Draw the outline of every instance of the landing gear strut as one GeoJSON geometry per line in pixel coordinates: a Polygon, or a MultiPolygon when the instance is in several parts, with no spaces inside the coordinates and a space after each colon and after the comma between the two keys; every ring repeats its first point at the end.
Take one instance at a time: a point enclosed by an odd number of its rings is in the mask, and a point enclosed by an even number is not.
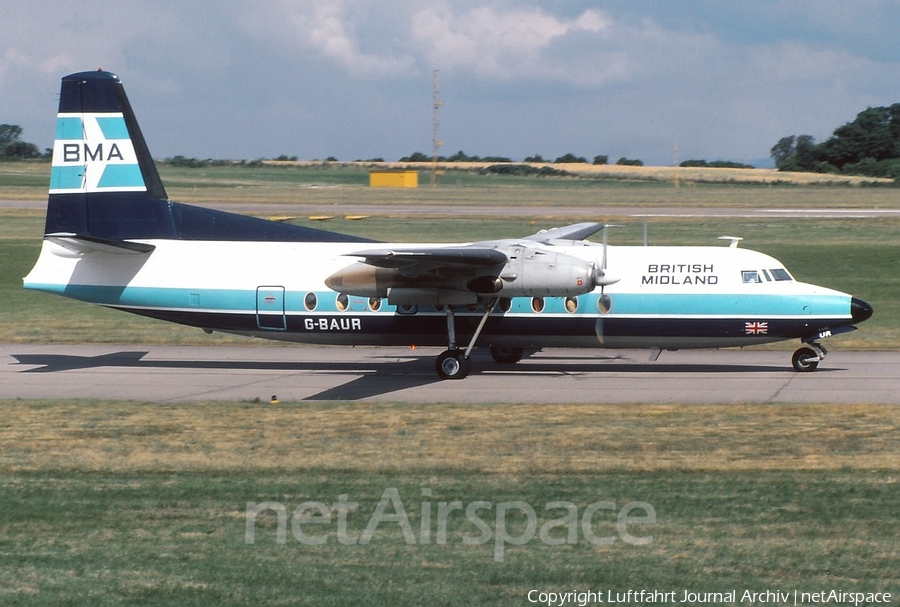
{"type": "Polygon", "coordinates": [[[463,379],[468,375],[471,369],[471,363],[470,356],[477,340],[484,327],[489,316],[493,311],[499,299],[495,298],[489,302],[480,321],[465,350],[461,350],[457,347],[456,338],[454,309],[450,306],[446,306],[448,341],[448,349],[438,356],[435,362],[435,370],[442,379],[463,379]]]}
{"type": "Polygon", "coordinates": [[[798,349],[792,356],[792,365],[795,371],[800,372],[812,372],[816,370],[820,361],[823,360],[827,353],[826,349],[818,343],[812,342],[798,349]]]}

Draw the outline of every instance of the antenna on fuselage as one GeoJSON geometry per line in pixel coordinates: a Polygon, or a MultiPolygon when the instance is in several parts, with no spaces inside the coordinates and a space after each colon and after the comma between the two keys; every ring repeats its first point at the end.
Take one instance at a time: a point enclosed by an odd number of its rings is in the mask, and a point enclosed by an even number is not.
{"type": "Polygon", "coordinates": [[[737,248],[739,242],[744,239],[742,237],[728,236],[721,236],[717,239],[722,240],[726,240],[730,241],[729,248],[737,248]]]}

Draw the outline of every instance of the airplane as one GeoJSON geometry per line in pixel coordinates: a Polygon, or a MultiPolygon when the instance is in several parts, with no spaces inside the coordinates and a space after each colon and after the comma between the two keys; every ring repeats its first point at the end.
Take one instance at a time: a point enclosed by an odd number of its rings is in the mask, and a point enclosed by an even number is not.
{"type": "Polygon", "coordinates": [[[582,223],[546,230],[525,237],[463,243],[388,243],[170,201],[119,77],[103,70],[71,74],[62,78],[42,252],[23,286],[145,316],[217,332],[312,344],[447,346],[434,363],[441,379],[463,379],[470,373],[473,348],[487,348],[496,362],[510,365],[543,348],[561,347],[649,349],[653,360],[664,350],[740,347],[787,340],[800,340],[791,364],[797,372],[814,371],[827,353],[820,340],[850,331],[873,314],[872,306],[855,296],[795,280],[782,263],[768,255],[736,246],[740,239],[727,237],[729,246],[614,246],[585,240],[605,228],[601,223],[582,223]]]}

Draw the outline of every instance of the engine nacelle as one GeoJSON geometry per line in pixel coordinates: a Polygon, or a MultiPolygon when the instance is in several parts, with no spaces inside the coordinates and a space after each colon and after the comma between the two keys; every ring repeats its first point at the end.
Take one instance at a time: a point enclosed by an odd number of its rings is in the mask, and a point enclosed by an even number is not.
{"type": "Polygon", "coordinates": [[[592,262],[552,250],[532,250],[525,250],[525,256],[513,256],[497,276],[479,277],[469,282],[468,288],[480,294],[512,297],[575,296],[591,292],[595,287],[605,283],[605,276],[592,262]]]}
{"type": "Polygon", "coordinates": [[[330,289],[351,295],[363,297],[386,297],[389,288],[395,286],[400,280],[399,272],[394,269],[377,267],[360,262],[357,262],[327,277],[324,282],[330,289]]]}
{"type": "Polygon", "coordinates": [[[388,297],[391,302],[400,304],[437,303],[462,304],[477,301],[478,297],[567,297],[580,295],[593,291],[596,287],[611,284],[619,280],[606,274],[592,262],[550,249],[518,248],[510,252],[507,263],[503,267],[483,268],[479,277],[476,268],[451,268],[439,274],[408,276],[397,269],[380,267],[361,262],[354,263],[334,273],[324,281],[327,286],[336,291],[360,297],[388,297]]]}

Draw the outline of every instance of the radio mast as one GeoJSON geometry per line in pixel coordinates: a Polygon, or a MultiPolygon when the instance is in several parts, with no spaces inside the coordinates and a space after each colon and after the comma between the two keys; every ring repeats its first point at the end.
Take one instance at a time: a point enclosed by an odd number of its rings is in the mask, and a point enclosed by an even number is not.
{"type": "Polygon", "coordinates": [[[433,146],[432,151],[432,159],[431,186],[436,188],[438,180],[438,165],[439,151],[442,144],[439,138],[440,114],[440,108],[442,104],[440,97],[440,70],[433,70],[433,108],[432,141],[433,146]]]}

